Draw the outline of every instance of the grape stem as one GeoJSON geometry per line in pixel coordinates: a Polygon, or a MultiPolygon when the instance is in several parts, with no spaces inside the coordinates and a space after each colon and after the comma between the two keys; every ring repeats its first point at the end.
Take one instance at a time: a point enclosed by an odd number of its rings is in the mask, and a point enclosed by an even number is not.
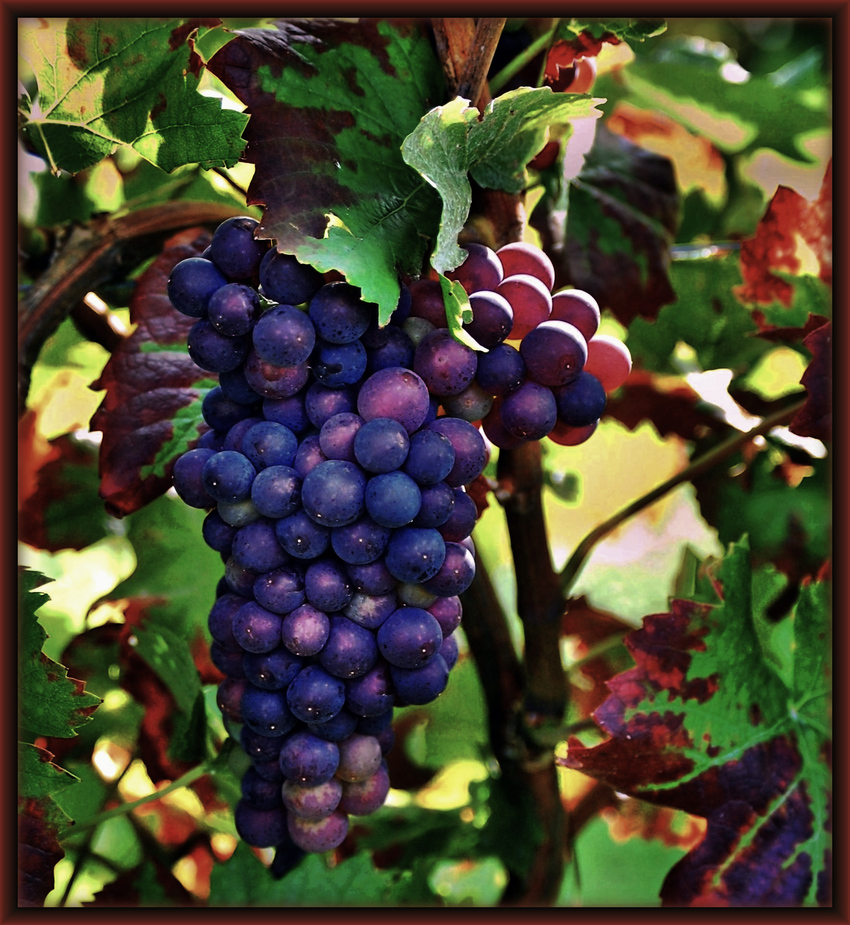
{"type": "Polygon", "coordinates": [[[792,420],[805,404],[806,399],[802,399],[766,417],[757,425],[748,431],[736,434],[704,454],[679,472],[619,511],[588,533],[579,544],[561,571],[559,577],[562,597],[566,599],[590,553],[597,543],[625,521],[649,506],[680,484],[696,479],[733,454],[756,437],[792,420]]]}

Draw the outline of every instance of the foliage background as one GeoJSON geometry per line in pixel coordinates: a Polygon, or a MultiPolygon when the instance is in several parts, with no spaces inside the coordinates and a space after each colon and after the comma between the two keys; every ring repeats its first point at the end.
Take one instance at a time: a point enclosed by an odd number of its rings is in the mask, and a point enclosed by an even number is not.
{"type": "MultiPolygon", "coordinates": [[[[103,309],[118,338],[130,329],[131,287],[148,260],[137,260],[129,274],[100,281],[87,306],[63,321],[38,354],[19,431],[19,561],[50,581],[25,593],[21,609],[45,631],[27,650],[59,663],[86,686],[64,692],[76,709],[73,736],[38,719],[24,724],[27,741],[53,753],[46,782],[34,798],[61,835],[47,866],[58,861],[46,905],[393,903],[496,904],[532,833],[515,838],[493,776],[484,700],[474,661],[466,652],[445,695],[434,706],[401,716],[392,771],[394,797],[336,860],[311,857],[281,881],[269,877],[256,854],[237,844],[229,811],[241,767],[214,705],[217,675],[206,654],[205,623],[221,564],[200,538],[202,515],[167,494],[123,518],[110,515],[99,498],[98,433],[90,423],[105,394],[96,388],[114,341],[85,327],[103,309]],[[183,786],[129,814],[119,808],[186,774],[183,786]]],[[[831,312],[818,254],[801,247],[790,306],[774,300],[755,310],[734,296],[742,282],[742,242],[753,239],[779,184],[815,201],[821,191],[831,150],[829,30],[818,20],[671,20],[661,37],[604,48],[593,96],[605,99],[602,122],[612,133],[671,160],[680,207],[669,272],[651,268],[649,280],[669,289],[667,304],[630,308],[618,286],[641,260],[621,247],[629,225],[611,231],[616,274],[606,276],[604,329],[627,340],[636,370],[592,440],[577,448],[546,447],[544,504],[555,568],[560,569],[587,533],[723,439],[802,395],[800,381],[812,355],[802,342],[808,318],[831,312]],[[799,119],[766,104],[781,93],[799,107],[799,119]]],[[[782,433],[748,445],[711,474],[693,478],[621,525],[595,546],[572,588],[574,629],[560,639],[571,692],[571,720],[589,747],[605,737],[585,720],[604,697],[603,681],[632,665],[620,636],[650,614],[667,612],[671,595],[694,595],[705,563],[748,535],[754,572],[775,582],[774,601],[794,604],[797,588],[820,572],[830,553],[830,475],[823,442],[782,433]]],[[[20,285],[26,294],[75,227],[93,228],[100,219],[146,206],[191,202],[261,216],[244,198],[255,171],[246,163],[206,170],[190,162],[166,174],[126,146],[74,174],[51,175],[41,160],[21,151],[19,182],[20,285]]],[[[564,802],[575,813],[576,839],[556,905],[656,905],[668,870],[698,844],[706,825],[700,816],[595,789],[591,777],[564,767],[559,772],[564,802]]],[[[478,547],[519,645],[524,631],[515,607],[516,579],[502,510],[492,499],[475,534],[478,547]]],[[[568,242],[588,241],[599,181],[587,173],[571,189],[568,242]]],[[[530,237],[550,247],[549,228],[532,217],[530,237]]],[[[222,83],[205,70],[202,85],[233,100],[222,83]]],[[[58,681],[51,675],[28,689],[26,703],[58,681]]],[[[551,195],[545,172],[528,202],[551,195]]],[[[62,724],[69,709],[62,701],[47,711],[62,724]]]]}

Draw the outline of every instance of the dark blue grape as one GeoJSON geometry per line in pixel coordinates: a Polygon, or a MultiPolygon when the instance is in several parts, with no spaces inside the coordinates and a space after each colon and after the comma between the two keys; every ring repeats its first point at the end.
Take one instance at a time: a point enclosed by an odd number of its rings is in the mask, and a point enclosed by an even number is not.
{"type": "Polygon", "coordinates": [[[366,478],[363,472],[356,464],[341,460],[328,460],[311,469],[304,478],[302,485],[302,505],[307,514],[318,523],[329,527],[340,526],[354,522],[364,511],[364,498],[366,487],[366,478]]]}
{"type": "Polygon", "coordinates": [[[364,565],[348,565],[347,570],[354,586],[357,590],[367,594],[373,594],[377,595],[391,593],[397,585],[397,580],[389,571],[384,560],[378,560],[364,565]]]}
{"type": "Polygon", "coordinates": [[[310,377],[310,369],[307,361],[291,366],[279,366],[262,359],[254,349],[249,349],[244,364],[244,372],[246,380],[250,386],[261,398],[284,398],[294,395],[307,385],[310,377]]]}
{"type": "Polygon", "coordinates": [[[513,310],[506,298],[495,291],[480,291],[470,294],[469,299],[473,315],[472,321],[465,323],[463,326],[478,344],[489,349],[503,342],[510,334],[513,324],[513,310]]]}
{"type": "Polygon", "coordinates": [[[311,423],[305,409],[305,393],[299,392],[294,395],[279,399],[264,399],[262,406],[263,414],[266,420],[273,421],[284,425],[297,435],[302,434],[310,428],[311,423]]]}
{"type": "Polygon", "coordinates": [[[391,324],[380,330],[386,331],[383,342],[379,345],[368,348],[367,373],[371,374],[380,369],[392,367],[404,367],[411,368],[415,349],[412,341],[405,331],[401,327],[391,324]]]}
{"type": "Polygon", "coordinates": [[[247,602],[246,598],[228,591],[216,599],[208,615],[208,627],[211,637],[229,648],[234,648],[238,643],[233,634],[233,620],[239,609],[247,602]]]}
{"type": "Polygon", "coordinates": [[[515,436],[531,440],[541,439],[549,434],[557,421],[557,407],[554,395],[550,388],[529,378],[521,387],[503,398],[500,407],[500,416],[506,430],[515,436]]]}
{"type": "Polygon", "coordinates": [[[193,325],[187,337],[187,349],[192,361],[203,370],[219,373],[234,369],[243,363],[248,353],[249,341],[245,336],[237,337],[230,337],[219,332],[208,319],[202,318],[193,325]]]}
{"type": "Polygon", "coordinates": [[[354,450],[354,443],[357,433],[365,422],[354,412],[341,412],[334,415],[323,424],[319,433],[319,443],[322,451],[328,459],[335,459],[356,462],[354,450]]]}
{"type": "Polygon", "coordinates": [[[455,498],[454,489],[444,482],[439,482],[434,485],[422,486],[420,490],[421,496],[421,505],[419,511],[412,522],[412,526],[427,527],[439,527],[445,524],[453,510],[455,498]]]}
{"type": "Polygon", "coordinates": [[[219,385],[224,396],[237,404],[255,406],[261,400],[261,396],[251,387],[245,376],[244,366],[240,365],[231,370],[219,373],[219,385]]]}
{"type": "Polygon", "coordinates": [[[278,614],[287,614],[305,602],[304,581],[302,568],[293,564],[289,564],[259,575],[253,585],[253,592],[257,602],[267,609],[278,614]]]}
{"type": "Polygon", "coordinates": [[[367,357],[366,350],[359,340],[344,344],[336,344],[318,339],[311,360],[312,373],[315,379],[331,388],[352,385],[360,380],[365,375],[367,357]]]}
{"type": "Polygon", "coordinates": [[[292,255],[280,253],[277,249],[273,248],[264,255],[259,268],[259,282],[268,300],[293,306],[299,305],[308,300],[325,284],[322,275],[310,265],[302,264],[292,255]]]}
{"type": "Polygon", "coordinates": [[[456,596],[440,597],[426,609],[435,617],[440,625],[444,638],[448,636],[460,625],[462,617],[462,606],[460,598],[456,596]]]}
{"type": "Polygon", "coordinates": [[[247,500],[250,496],[251,486],[256,474],[255,468],[245,456],[237,451],[229,450],[222,450],[209,458],[204,465],[202,472],[202,481],[207,493],[218,502],[233,502],[247,500]]]}
{"type": "Polygon", "coordinates": [[[439,483],[449,475],[455,465],[455,452],[451,442],[447,437],[429,427],[412,435],[408,454],[402,468],[409,475],[419,484],[425,486],[439,483]]]}
{"type": "Polygon", "coordinates": [[[410,445],[410,439],[406,430],[399,422],[390,418],[376,418],[362,424],[355,434],[353,448],[355,458],[362,468],[371,473],[381,473],[390,472],[401,467],[407,457],[410,445]]]}
{"type": "Polygon", "coordinates": [[[297,451],[293,466],[299,477],[303,480],[309,472],[327,459],[321,449],[318,434],[311,434],[302,438],[297,451]]]}
{"type": "Polygon", "coordinates": [[[287,553],[295,558],[305,560],[316,558],[325,552],[330,544],[330,528],[317,523],[301,508],[281,518],[276,525],[276,532],[281,545],[287,553]]]}
{"type": "Polygon", "coordinates": [[[425,666],[417,669],[404,669],[393,666],[390,670],[392,679],[398,698],[411,705],[423,705],[433,701],[445,690],[448,682],[449,669],[441,655],[437,652],[425,666]]]}
{"type": "Polygon", "coordinates": [[[567,384],[553,388],[559,421],[572,427],[586,427],[599,419],[605,411],[607,403],[607,395],[600,381],[590,372],[582,371],[577,377],[567,384]]]}
{"type": "Polygon", "coordinates": [[[233,542],[232,556],[234,563],[258,573],[266,572],[283,565],[288,561],[289,557],[279,544],[276,534],[274,521],[268,520],[258,520],[238,529],[233,542]]]}
{"type": "Polygon", "coordinates": [[[439,651],[440,656],[443,658],[450,672],[458,661],[459,653],[457,639],[453,634],[445,637],[439,651]]]}
{"type": "Polygon", "coordinates": [[[215,667],[225,676],[236,679],[245,678],[244,665],[244,651],[240,647],[234,650],[228,648],[218,641],[214,639],[210,645],[210,659],[215,667]]]}
{"type": "Polygon", "coordinates": [[[479,430],[468,422],[457,418],[443,417],[436,420],[429,425],[429,429],[438,432],[447,438],[452,445],[455,453],[454,465],[444,479],[452,488],[468,484],[483,472],[488,460],[487,446],[479,430]]]}
{"type": "Polygon", "coordinates": [[[308,359],[316,344],[316,332],[312,322],[306,313],[288,304],[276,306],[266,311],[260,318],[253,330],[252,336],[254,347],[259,357],[271,364],[283,367],[298,366],[308,359]]]}
{"type": "Polygon", "coordinates": [[[415,607],[402,607],[389,616],[377,631],[377,642],[380,652],[390,664],[397,667],[411,669],[423,667],[438,651],[443,639],[441,628],[435,617],[426,610],[415,607]]]}
{"type": "Polygon", "coordinates": [[[333,550],[342,561],[349,565],[362,565],[379,559],[384,553],[391,534],[391,529],[377,523],[367,515],[363,515],[351,524],[332,528],[330,536],[333,550]]]}
{"type": "MultiPolygon", "coordinates": [[[[244,403],[238,402],[224,394],[221,386],[214,386],[204,397],[202,404],[202,415],[206,423],[212,428],[217,431],[226,433],[233,426],[243,419],[253,416],[256,408],[256,403],[244,403]]],[[[258,403],[259,396],[255,396],[258,403]]]]}
{"type": "MultiPolygon", "coordinates": [[[[392,724],[394,713],[393,706],[388,706],[383,712],[359,715],[357,725],[357,731],[363,734],[376,736],[392,724]]],[[[391,682],[388,665],[381,665],[381,670],[386,676],[387,689],[391,692],[391,682]]],[[[351,685],[364,683],[366,675],[365,678],[352,680],[351,685]]],[[[378,671],[377,667],[372,672],[378,671]]]]}
{"type": "Polygon", "coordinates": [[[256,808],[262,810],[270,810],[282,805],[281,787],[278,783],[264,779],[257,772],[255,768],[251,767],[244,774],[241,780],[241,788],[242,798],[256,808]]]}
{"type": "Polygon", "coordinates": [[[281,808],[262,809],[255,806],[245,799],[241,799],[237,802],[234,812],[234,823],[238,834],[246,844],[256,848],[268,848],[273,847],[286,840],[288,832],[287,815],[281,808]]]}
{"type": "Polygon", "coordinates": [[[516,348],[509,344],[502,343],[490,348],[487,353],[480,353],[478,357],[478,364],[476,374],[476,380],[483,389],[494,396],[503,396],[517,389],[524,382],[526,375],[526,366],[521,354],[516,348]]]}
{"type": "Polygon", "coordinates": [[[365,505],[369,515],[376,523],[389,528],[398,528],[410,523],[417,514],[421,505],[421,495],[419,487],[411,477],[402,471],[395,471],[375,475],[369,480],[365,490],[365,505]]]}
{"type": "Polygon", "coordinates": [[[251,486],[251,500],[262,515],[274,519],[285,518],[300,509],[300,497],[301,479],[293,468],[275,464],[258,472],[251,486]]]}
{"type": "Polygon", "coordinates": [[[260,301],[256,290],[249,286],[238,283],[230,283],[217,290],[208,301],[207,317],[218,332],[229,337],[237,337],[250,333],[260,313],[260,301]]]}
{"type": "Polygon", "coordinates": [[[439,532],[434,528],[424,528],[407,526],[397,530],[389,541],[385,558],[386,565],[391,573],[402,582],[422,582],[434,576],[439,570],[445,558],[445,542],[439,532]]]}
{"type": "Polygon", "coordinates": [[[233,617],[232,623],[233,635],[240,646],[248,652],[263,653],[269,652],[276,648],[280,642],[282,621],[280,615],[270,611],[255,601],[248,601],[240,607],[233,617]]]}
{"type": "Polygon", "coordinates": [[[305,571],[305,592],[308,602],[319,610],[330,613],[340,610],[348,603],[353,592],[349,577],[342,563],[334,558],[327,557],[312,561],[305,571]]]}
{"type": "Polygon", "coordinates": [[[358,718],[344,707],[340,712],[330,719],[322,723],[311,723],[306,726],[309,732],[321,739],[338,743],[350,736],[356,730],[358,718]]]}
{"type": "MultiPolygon", "coordinates": [[[[363,675],[346,681],[346,702],[349,710],[359,717],[369,717],[384,716],[388,711],[391,715],[395,697],[389,666],[385,662],[381,661],[363,675]]],[[[365,728],[359,731],[369,734],[374,734],[365,728]]]]}
{"type": "Polygon", "coordinates": [[[247,756],[254,762],[278,761],[281,744],[281,739],[277,737],[269,737],[258,733],[244,725],[240,732],[240,743],[247,756]]]}
{"type": "Polygon", "coordinates": [[[279,645],[271,651],[262,653],[246,653],[243,660],[245,676],[255,686],[263,689],[274,690],[284,690],[304,667],[303,660],[283,646],[279,645]]]}
{"type": "Polygon", "coordinates": [[[268,737],[283,736],[296,726],[297,722],[289,708],[284,692],[280,690],[267,690],[248,683],[242,696],[241,711],[244,722],[255,732],[268,737]]]}
{"type": "Polygon", "coordinates": [[[476,504],[470,495],[462,487],[454,488],[454,505],[448,519],[444,524],[437,528],[447,542],[460,542],[470,535],[478,519],[478,512],[476,504]]]}
{"type": "Polygon", "coordinates": [[[416,346],[414,358],[413,369],[423,380],[431,394],[440,397],[455,395],[464,390],[474,379],[477,367],[477,352],[456,339],[447,329],[438,329],[428,335],[416,346]]]}
{"type": "Polygon", "coordinates": [[[324,285],[310,300],[308,312],[319,336],[329,343],[342,345],[356,342],[367,329],[374,315],[374,308],[361,301],[359,290],[345,282],[340,281],[324,285]]]}
{"type": "Polygon", "coordinates": [[[320,428],[329,418],[338,413],[356,411],[357,393],[352,387],[333,388],[318,382],[313,382],[308,388],[305,394],[305,411],[310,421],[316,428],[320,428]]]}
{"type": "Polygon", "coordinates": [[[258,472],[269,466],[292,466],[298,447],[298,438],[290,429],[281,424],[269,421],[263,421],[249,428],[243,439],[242,451],[258,472]]]}
{"type": "Polygon", "coordinates": [[[330,622],[328,616],[323,612],[310,605],[305,603],[288,614],[283,621],[281,633],[282,643],[294,654],[304,657],[316,655],[326,643],[330,629],[330,622]]]}
{"type": "Polygon", "coordinates": [[[343,611],[344,615],[355,622],[371,630],[377,629],[398,606],[396,594],[392,592],[383,594],[368,594],[362,591],[356,591],[343,611]]]}
{"type": "Polygon", "coordinates": [[[208,460],[217,454],[212,449],[195,448],[184,452],[175,462],[172,472],[172,478],[175,490],[180,498],[189,506],[202,509],[210,508],[215,505],[215,500],[208,492],[203,482],[202,475],[204,467],[208,460]]]}
{"type": "Polygon", "coordinates": [[[345,687],[342,680],[331,675],[319,665],[307,665],[291,683],[287,691],[287,702],[294,715],[305,723],[319,723],[329,720],[343,708],[345,701],[345,687]]]}
{"type": "Polygon", "coordinates": [[[441,597],[449,597],[461,594],[470,586],[475,574],[475,560],[473,554],[460,543],[446,542],[446,557],[440,569],[434,576],[423,583],[425,589],[441,597]]]}
{"type": "Polygon", "coordinates": [[[224,438],[222,449],[235,450],[239,452],[243,452],[243,439],[247,431],[256,424],[262,422],[262,418],[258,417],[246,417],[239,421],[230,428],[224,438]]]}
{"type": "Polygon", "coordinates": [[[330,633],[326,644],[318,656],[320,664],[332,675],[345,679],[362,676],[373,667],[378,657],[378,650],[373,633],[344,616],[337,615],[330,618],[330,633]]]}
{"type": "Polygon", "coordinates": [[[269,249],[269,242],[256,239],[254,235],[259,225],[258,221],[248,216],[240,216],[227,219],[216,228],[210,243],[210,258],[226,277],[235,280],[249,280],[257,274],[263,257],[269,249]]]}
{"type": "Polygon", "coordinates": [[[167,284],[167,294],[172,304],[179,312],[190,317],[201,318],[206,317],[208,304],[211,297],[218,289],[227,284],[227,280],[214,263],[202,257],[190,257],[179,262],[172,271],[167,284]]]}
{"type": "Polygon", "coordinates": [[[231,557],[227,561],[225,565],[225,579],[230,590],[234,593],[250,599],[253,595],[253,587],[257,577],[256,573],[235,563],[231,557]]]}

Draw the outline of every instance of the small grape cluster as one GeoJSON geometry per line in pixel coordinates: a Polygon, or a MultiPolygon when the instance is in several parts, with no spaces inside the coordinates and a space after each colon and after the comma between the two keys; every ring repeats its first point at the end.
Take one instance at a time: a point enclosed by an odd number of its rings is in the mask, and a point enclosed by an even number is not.
{"type": "Polygon", "coordinates": [[[188,335],[188,352],[197,365],[219,377],[201,404],[207,431],[173,466],[174,489],[188,505],[206,510],[203,539],[222,556],[224,571],[208,621],[213,662],[225,676],[216,697],[222,714],[250,760],[234,815],[237,831],[248,845],[318,853],[340,846],[352,816],[367,815],[384,804],[390,785],[385,757],[394,744],[394,708],[429,703],[442,693],[459,655],[455,630],[462,616],[461,596],[476,574],[472,532],[479,512],[467,488],[485,470],[493,444],[506,449],[547,435],[565,444],[586,440],[604,408],[604,390],[620,385],[625,354],[596,334],[600,310],[588,295],[572,290],[551,295],[554,273],[544,253],[524,244],[498,250],[468,244],[466,261],[452,274],[468,291],[474,317],[466,329],[487,352],[473,350],[449,333],[440,283],[426,278],[407,285],[388,324],[379,326],[376,306],[362,301],[360,291],[343,280],[327,282],[316,270],[256,239],[257,222],[242,216],[220,224],[204,254],[177,263],[167,287],[174,308],[196,320],[188,335]]]}

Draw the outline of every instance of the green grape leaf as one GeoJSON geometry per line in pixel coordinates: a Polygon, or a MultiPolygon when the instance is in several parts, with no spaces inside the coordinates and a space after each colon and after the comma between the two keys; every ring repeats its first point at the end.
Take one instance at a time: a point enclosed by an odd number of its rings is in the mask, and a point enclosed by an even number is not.
{"type": "Polygon", "coordinates": [[[471,189],[469,175],[482,187],[519,193],[527,183],[526,165],[544,145],[547,126],[594,114],[594,101],[588,94],[556,94],[548,87],[515,89],[491,101],[481,113],[461,97],[433,110],[423,117],[416,129],[403,141],[402,152],[405,161],[413,167],[439,192],[443,202],[443,214],[432,260],[433,267],[440,273],[455,269],[466,256],[457,245],[457,238],[468,216],[471,205],[471,189]]]}
{"type": "Polygon", "coordinates": [[[369,855],[361,852],[329,868],[324,856],[309,853],[294,870],[279,880],[273,879],[266,868],[247,845],[240,842],[227,862],[214,866],[210,879],[209,904],[225,906],[379,906],[386,901],[395,881],[395,874],[375,867],[369,855]]]}
{"type": "Polygon", "coordinates": [[[649,38],[656,37],[666,31],[666,22],[662,19],[638,18],[585,20],[572,18],[560,20],[555,34],[561,39],[569,40],[585,33],[595,39],[606,38],[607,42],[613,38],[621,41],[632,42],[642,42],[649,38]]]}
{"type": "Polygon", "coordinates": [[[190,229],[168,239],[161,253],[139,278],[130,301],[131,320],[137,327],[112,354],[92,388],[107,391],[91,422],[90,429],[104,433],[99,453],[100,491],[108,512],[120,518],[143,507],[171,487],[171,470],[177,457],[196,442],[204,425],[201,410],[203,397],[219,383],[194,363],[186,351],[186,336],[196,320],[176,312],[167,296],[167,280],[174,266],[182,259],[198,255],[210,241],[209,232],[190,229]]]}
{"type": "Polygon", "coordinates": [[[324,272],[335,269],[361,290],[364,301],[378,303],[383,323],[396,307],[400,293],[399,272],[419,277],[429,238],[436,235],[440,207],[435,193],[402,159],[398,148],[420,120],[445,94],[440,66],[421,24],[415,21],[294,19],[276,22],[276,29],[243,29],[209,61],[209,68],[244,103],[251,118],[246,131],[246,159],[257,166],[248,193],[248,203],[265,205],[260,234],[276,240],[279,249],[324,272]]]}
{"type": "Polygon", "coordinates": [[[18,780],[19,796],[27,798],[44,799],[79,782],[79,778],[52,762],[53,755],[45,749],[25,743],[18,742],[18,780]]]}
{"type": "Polygon", "coordinates": [[[30,735],[69,738],[77,735],[76,728],[88,722],[102,700],[86,691],[84,682],[68,677],[66,668],[43,654],[42,647],[48,636],[36,618],[36,611],[48,600],[48,595],[35,589],[48,580],[31,569],[21,568],[19,574],[19,650],[18,691],[19,727],[30,735]]]}
{"type": "Polygon", "coordinates": [[[760,625],[764,610],[783,582],[780,576],[755,576],[751,570],[749,545],[745,539],[730,548],[717,573],[720,603],[674,600],[669,613],[645,617],[643,626],[625,639],[637,665],[609,681],[610,695],[593,716],[610,738],[591,748],[573,738],[562,764],[609,783],[616,791],[707,818],[705,838],[668,873],[661,895],[664,905],[777,905],[829,904],[831,891],[831,685],[829,583],[817,581],[804,584],[791,617],[793,633],[768,638],[760,625]],[[765,646],[783,642],[788,648],[783,654],[765,653],[765,646]]]}
{"type": "Polygon", "coordinates": [[[803,141],[807,133],[828,130],[832,121],[827,95],[815,105],[799,91],[775,75],[746,74],[739,66],[731,49],[719,43],[710,43],[701,38],[681,37],[666,42],[648,55],[640,57],[622,71],[622,82],[638,104],[668,114],[693,130],[709,138],[723,151],[738,152],[769,148],[795,161],[811,164],[815,158],[804,148],[803,141]]]}
{"type": "Polygon", "coordinates": [[[134,648],[139,655],[155,672],[164,682],[174,697],[177,708],[185,714],[191,715],[195,707],[197,698],[201,691],[200,681],[185,638],[164,626],[147,621],[135,632],[136,640],[134,648]]]}
{"type": "Polygon", "coordinates": [[[143,157],[168,172],[191,162],[207,167],[235,165],[244,144],[241,134],[248,117],[198,92],[200,61],[192,46],[199,30],[219,27],[219,20],[147,19],[135,18],[44,20],[21,34],[21,53],[34,72],[38,83],[37,107],[31,107],[30,117],[20,128],[25,138],[57,174],[60,168],[75,174],[110,155],[121,144],[130,145],[143,157]]]}

